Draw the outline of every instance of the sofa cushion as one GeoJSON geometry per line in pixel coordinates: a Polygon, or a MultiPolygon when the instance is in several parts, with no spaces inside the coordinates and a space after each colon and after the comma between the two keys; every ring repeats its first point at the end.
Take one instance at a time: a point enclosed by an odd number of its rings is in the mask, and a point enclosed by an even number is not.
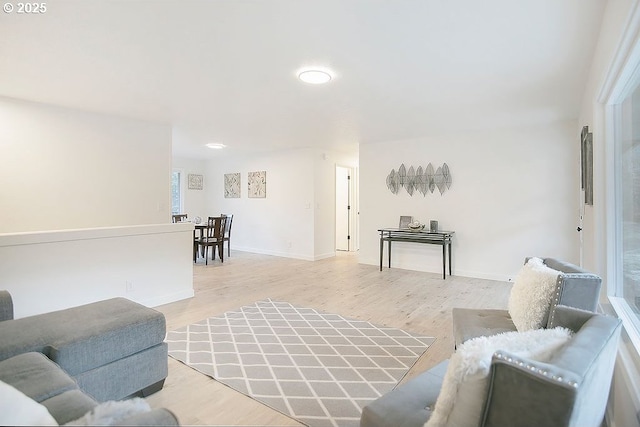
{"type": "Polygon", "coordinates": [[[10,385],[0,381],[0,425],[9,426],[57,426],[58,424],[45,407],[10,385]]]}
{"type": "Polygon", "coordinates": [[[0,362],[0,380],[14,387],[36,401],[39,402],[69,390],[78,388],[76,382],[71,378],[56,364],[40,353],[31,352],[15,356],[0,362]]]}
{"type": "Polygon", "coordinates": [[[434,410],[425,427],[446,426],[450,427],[476,425],[481,418],[488,388],[488,377],[493,354],[499,350],[507,351],[517,356],[530,358],[539,361],[549,361],[559,349],[571,338],[571,331],[564,328],[547,329],[532,330],[525,332],[509,332],[489,337],[478,337],[465,342],[456,351],[450,361],[434,410]]]}
{"type": "Polygon", "coordinates": [[[547,267],[540,258],[533,257],[529,259],[521,269],[516,278],[508,302],[508,311],[511,318],[518,331],[522,332],[527,330],[544,328],[547,324],[558,277],[561,272],[547,267]]]}
{"type": "Polygon", "coordinates": [[[464,342],[470,339],[482,336],[489,336],[517,330],[507,310],[493,309],[470,309],[452,308],[454,343],[456,348],[464,342]]]}
{"type": "Polygon", "coordinates": [[[166,333],[165,315],[157,311],[123,298],[114,298],[68,309],[17,319],[0,323],[0,338],[4,344],[0,347],[0,360],[25,352],[34,351],[43,353],[62,367],[72,376],[99,367],[162,343],[166,333]]]}

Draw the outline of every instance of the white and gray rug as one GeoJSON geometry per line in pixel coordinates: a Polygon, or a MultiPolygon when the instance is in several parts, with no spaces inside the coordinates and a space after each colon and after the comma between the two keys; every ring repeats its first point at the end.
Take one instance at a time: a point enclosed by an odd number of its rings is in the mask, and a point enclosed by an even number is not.
{"type": "Polygon", "coordinates": [[[333,314],[326,314],[310,308],[298,308],[286,302],[266,300],[198,322],[168,333],[169,356],[307,425],[315,427],[334,426],[358,426],[362,407],[394,388],[422,354],[435,341],[433,337],[421,336],[393,328],[383,327],[333,314]]]}

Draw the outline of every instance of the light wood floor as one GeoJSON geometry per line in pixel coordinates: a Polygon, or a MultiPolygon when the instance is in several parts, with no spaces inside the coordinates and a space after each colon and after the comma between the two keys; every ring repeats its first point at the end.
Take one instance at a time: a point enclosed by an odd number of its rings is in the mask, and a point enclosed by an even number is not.
{"type": "MultiPolygon", "coordinates": [[[[506,308],[511,284],[503,282],[449,276],[444,281],[439,274],[395,269],[379,271],[377,266],[358,264],[356,253],[339,253],[336,257],[314,262],[247,253],[235,251],[222,265],[219,259],[205,267],[203,260],[194,266],[194,298],[156,307],[166,315],[168,331],[267,298],[288,302],[301,307],[308,307],[435,337],[436,341],[419,360],[407,376],[406,380],[451,356],[453,346],[451,320],[451,307],[506,308]]],[[[182,425],[283,426],[300,426],[297,422],[253,400],[174,360],[169,357],[169,374],[163,390],[147,398],[152,407],[165,407],[175,413],[182,425]]]]}

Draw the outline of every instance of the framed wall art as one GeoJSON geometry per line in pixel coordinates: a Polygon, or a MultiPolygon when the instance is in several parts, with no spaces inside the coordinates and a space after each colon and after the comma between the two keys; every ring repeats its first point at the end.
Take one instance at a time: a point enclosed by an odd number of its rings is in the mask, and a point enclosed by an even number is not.
{"type": "Polygon", "coordinates": [[[259,171],[255,172],[248,172],[248,198],[266,198],[266,171],[259,171]]]}
{"type": "Polygon", "coordinates": [[[197,174],[189,174],[188,177],[188,189],[201,190],[203,189],[203,175],[197,174]]]}
{"type": "Polygon", "coordinates": [[[589,130],[588,126],[584,126],[581,133],[581,186],[584,193],[584,203],[587,205],[593,205],[593,134],[589,130]]]}
{"type": "Polygon", "coordinates": [[[224,198],[240,198],[241,194],[241,173],[230,173],[224,175],[224,198]]]}

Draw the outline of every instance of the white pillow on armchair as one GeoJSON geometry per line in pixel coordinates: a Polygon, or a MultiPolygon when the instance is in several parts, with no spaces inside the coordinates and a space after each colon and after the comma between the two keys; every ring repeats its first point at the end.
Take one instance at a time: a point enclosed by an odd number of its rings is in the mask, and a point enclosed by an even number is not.
{"type": "Polygon", "coordinates": [[[542,259],[533,257],[529,259],[527,263],[522,267],[515,280],[510,295],[508,303],[508,311],[514,324],[519,332],[545,327],[548,318],[560,272],[545,265],[542,259]]]}

